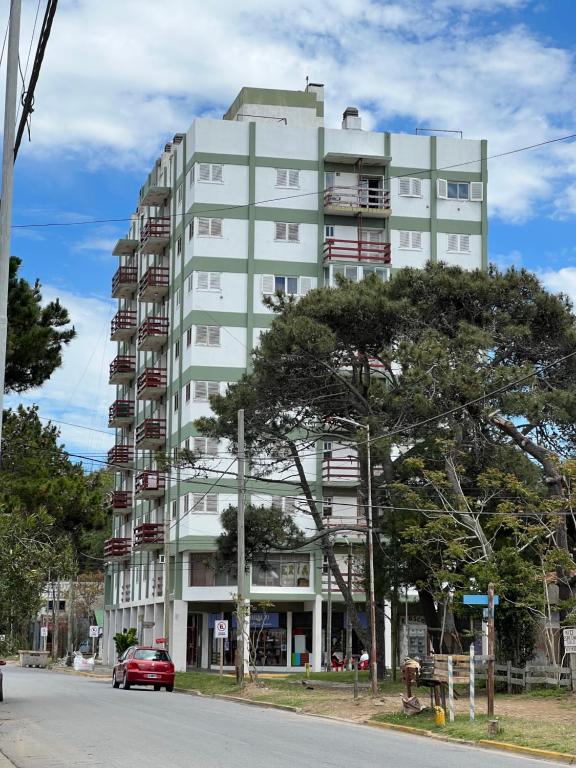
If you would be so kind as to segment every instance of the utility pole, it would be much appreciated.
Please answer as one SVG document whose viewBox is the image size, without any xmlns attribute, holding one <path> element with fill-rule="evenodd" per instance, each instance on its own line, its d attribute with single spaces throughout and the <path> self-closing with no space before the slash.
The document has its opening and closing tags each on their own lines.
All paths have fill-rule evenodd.
<svg viewBox="0 0 576 768">
<path fill-rule="evenodd" d="M 67 655 L 70 660 L 72 656 L 74 632 L 73 633 L 74 611 L 74 573 L 71 573 L 70 577 L 68 593 L 68 604 L 67 606 L 68 610 L 67 633 Z"/>
<path fill-rule="evenodd" d="M 244 425 L 244 409 L 239 409 L 237 416 L 238 431 L 237 448 L 237 570 L 237 650 L 236 675 L 237 682 L 241 687 L 244 682 L 245 650 L 245 629 L 247 622 L 249 628 L 249 617 L 246 617 L 245 588 L 245 572 L 246 568 L 245 557 L 245 452 Z"/>
<path fill-rule="evenodd" d="M 370 657 L 371 681 L 372 695 L 378 696 L 377 663 L 376 624 L 374 569 L 373 536 L 372 484 L 371 455 L 370 432 L 370 425 L 366 423 L 367 471 L 367 493 L 368 497 L 367 518 L 367 540 L 369 567 L 369 593 L 370 615 L 371 642 Z"/>
<path fill-rule="evenodd" d="M 332 661 L 332 575 L 329 558 L 327 556 L 327 575 L 328 579 L 327 590 L 327 611 L 326 634 L 326 671 L 331 671 Z M 330 547 L 330 543 L 328 540 L 328 544 Z"/>
<path fill-rule="evenodd" d="M 346 642 L 346 654 L 348 669 L 352 670 L 352 624 L 350 612 L 351 611 L 347 610 Z M 348 590 L 352 595 L 352 545 L 349 540 L 348 544 L 347 575 Z"/>
<path fill-rule="evenodd" d="M 494 583 L 488 584 L 488 618 L 487 622 L 488 632 L 488 644 L 487 675 L 486 685 L 487 695 L 487 713 L 489 719 L 494 716 L 494 691 L 495 687 L 494 682 L 495 663 L 494 650 Z"/>
<path fill-rule="evenodd" d="M 18 64 L 21 10 L 21 0 L 11 0 L 10 5 L 9 30 L 4 120 L 2 172 L 2 185 L 0 211 L 0 452 L 1 450 L 3 404 L 4 397 L 7 331 L 8 292 L 13 194 L 14 151 L 18 77 Z"/>
</svg>

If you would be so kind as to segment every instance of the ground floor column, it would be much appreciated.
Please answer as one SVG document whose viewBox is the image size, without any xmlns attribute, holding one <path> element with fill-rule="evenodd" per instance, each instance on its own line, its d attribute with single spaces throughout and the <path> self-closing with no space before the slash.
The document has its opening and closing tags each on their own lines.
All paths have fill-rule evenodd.
<svg viewBox="0 0 576 768">
<path fill-rule="evenodd" d="M 322 671 L 322 595 L 316 595 L 313 607 L 312 634 L 312 671 L 317 672 Z"/>
<path fill-rule="evenodd" d="M 174 600 L 172 606 L 172 624 L 170 638 L 170 651 L 173 662 L 177 671 L 186 671 L 186 647 L 187 629 L 188 607 L 187 601 L 179 600 Z"/>
<path fill-rule="evenodd" d="M 292 663 L 292 632 L 293 628 L 292 619 L 292 612 L 287 610 L 286 619 L 286 653 L 287 667 L 291 669 Z"/>
</svg>

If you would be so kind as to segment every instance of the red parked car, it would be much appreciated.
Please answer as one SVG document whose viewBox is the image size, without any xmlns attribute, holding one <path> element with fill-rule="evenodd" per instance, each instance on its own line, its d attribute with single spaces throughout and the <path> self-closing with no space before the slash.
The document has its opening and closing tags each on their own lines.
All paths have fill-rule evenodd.
<svg viewBox="0 0 576 768">
<path fill-rule="evenodd" d="M 164 649 L 144 646 L 132 646 L 123 653 L 118 660 L 113 670 L 112 679 L 113 688 L 119 688 L 121 684 L 124 689 L 128 689 L 133 685 L 152 685 L 157 692 L 164 686 L 168 692 L 173 691 L 175 673 L 174 666 L 168 654 Z"/>
</svg>

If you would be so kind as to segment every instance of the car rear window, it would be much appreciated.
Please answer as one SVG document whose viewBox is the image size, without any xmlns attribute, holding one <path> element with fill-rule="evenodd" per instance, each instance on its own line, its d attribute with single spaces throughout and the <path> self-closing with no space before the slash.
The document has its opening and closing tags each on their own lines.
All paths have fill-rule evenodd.
<svg viewBox="0 0 576 768">
<path fill-rule="evenodd" d="M 145 649 L 135 650 L 134 659 L 140 660 L 161 661 L 170 661 L 170 658 L 167 652 L 163 650 Z"/>
</svg>

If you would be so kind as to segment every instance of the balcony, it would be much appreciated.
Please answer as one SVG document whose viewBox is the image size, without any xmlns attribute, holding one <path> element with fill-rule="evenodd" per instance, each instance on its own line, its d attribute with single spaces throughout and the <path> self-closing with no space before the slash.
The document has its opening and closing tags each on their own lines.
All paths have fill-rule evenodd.
<svg viewBox="0 0 576 768">
<path fill-rule="evenodd" d="M 160 349 L 168 340 L 168 335 L 169 321 L 167 317 L 159 316 L 146 318 L 140 326 L 138 330 L 138 349 L 141 351 L 152 351 Z"/>
<path fill-rule="evenodd" d="M 165 475 L 157 471 L 151 470 L 146 470 L 136 476 L 136 499 L 148 499 L 159 498 L 165 494 L 166 479 Z"/>
<path fill-rule="evenodd" d="M 139 242 L 137 239 L 125 238 L 120 238 L 117 242 L 112 252 L 114 256 L 129 256 L 133 254 L 138 246 Z"/>
<path fill-rule="evenodd" d="M 113 276 L 112 283 L 112 297 L 117 299 L 122 298 L 130 298 L 136 289 L 138 284 L 137 268 L 133 267 L 120 267 Z"/>
<path fill-rule="evenodd" d="M 118 355 L 112 361 L 109 368 L 109 384 L 125 384 L 130 382 L 135 376 L 136 369 L 135 356 L 124 356 Z"/>
<path fill-rule="evenodd" d="M 108 462 L 112 469 L 116 469 L 123 470 L 132 468 L 134 461 L 134 447 L 131 445 L 121 444 L 117 444 L 110 449 L 107 454 Z"/>
<path fill-rule="evenodd" d="M 137 383 L 137 398 L 141 400 L 157 400 L 165 394 L 167 387 L 167 373 L 166 368 L 145 368 L 143 372 L 138 376 Z"/>
<path fill-rule="evenodd" d="M 128 426 L 134 422 L 134 402 L 129 400 L 115 400 L 109 408 L 109 417 L 108 426 L 112 428 Z"/>
<path fill-rule="evenodd" d="M 168 197 L 171 190 L 169 186 L 150 185 L 143 195 L 140 201 L 140 205 L 145 206 L 160 206 L 164 204 Z"/>
<path fill-rule="evenodd" d="M 130 538 L 121 538 L 117 537 L 115 538 L 111 538 L 105 541 L 104 546 L 104 555 L 107 560 L 120 560 L 129 558 L 131 553 L 131 548 L 132 542 Z"/>
<path fill-rule="evenodd" d="M 360 214 L 365 217 L 384 217 L 390 215 L 390 195 L 388 191 L 375 188 L 335 186 L 324 190 L 324 211 L 333 215 L 343 215 L 347 216 Z"/>
<path fill-rule="evenodd" d="M 358 458 L 353 456 L 344 456 L 336 458 L 327 458 L 323 460 L 322 476 L 325 483 L 339 483 L 343 484 L 347 483 L 353 485 L 357 484 L 360 480 L 360 470 Z"/>
<path fill-rule="evenodd" d="M 137 320 L 135 311 L 125 310 L 121 310 L 116 313 L 111 322 L 111 341 L 117 341 L 128 340 L 133 336 L 137 329 Z"/>
<path fill-rule="evenodd" d="M 367 263 L 384 264 L 391 264 L 391 248 L 390 243 L 384 243 L 356 240 L 334 239 L 332 238 L 325 241 L 323 250 L 324 258 L 324 262 L 340 261 L 351 261 Z"/>
<path fill-rule="evenodd" d="M 133 505 L 132 492 L 124 490 L 113 490 L 111 496 L 111 505 L 114 510 L 130 510 Z"/>
<path fill-rule="evenodd" d="M 166 441 L 166 419 L 159 419 L 148 418 L 136 426 L 136 444 L 138 449 L 155 449 L 163 446 Z"/>
<path fill-rule="evenodd" d="M 162 252 L 170 242 L 170 217 L 150 217 L 144 224 L 141 231 L 140 242 L 141 254 L 158 254 Z"/>
<path fill-rule="evenodd" d="M 160 523 L 144 523 L 134 527 L 134 549 L 147 550 L 162 548 L 164 544 L 164 524 Z"/>
<path fill-rule="evenodd" d="M 139 300 L 147 302 L 157 302 L 163 297 L 167 295 L 169 288 L 169 267 L 149 267 L 139 281 L 139 292 L 138 296 Z"/>
</svg>

